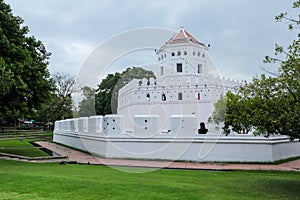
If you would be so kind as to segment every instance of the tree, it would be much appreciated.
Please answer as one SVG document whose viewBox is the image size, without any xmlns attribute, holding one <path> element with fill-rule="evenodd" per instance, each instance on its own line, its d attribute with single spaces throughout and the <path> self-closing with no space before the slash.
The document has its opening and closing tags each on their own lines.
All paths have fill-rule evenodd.
<svg viewBox="0 0 300 200">
<path fill-rule="evenodd" d="M 68 74 L 62 73 L 55 73 L 52 78 L 51 81 L 53 85 L 54 89 L 50 96 L 50 97 L 46 103 L 42 104 L 42 108 L 38 110 L 38 115 L 40 120 L 44 122 L 54 122 L 54 121 L 72 117 L 72 105 L 73 103 L 72 98 L 72 94 L 78 90 L 76 86 L 76 81 L 75 76 L 72 76 Z"/>
<path fill-rule="evenodd" d="M 223 129 L 225 134 L 230 134 L 231 129 L 236 132 L 240 134 L 245 134 L 249 133 L 252 129 L 251 117 L 253 114 L 253 110 L 252 105 L 247 98 L 242 98 L 245 97 L 241 94 L 235 94 L 228 92 L 225 97 L 221 97 L 214 105 L 215 109 L 212 114 L 209 118 L 209 122 L 213 122 L 219 125 L 223 125 Z"/>
<path fill-rule="evenodd" d="M 54 74 L 53 74 L 52 78 L 54 81 L 56 86 L 55 87 L 56 94 L 61 97 L 71 97 L 71 96 L 74 92 L 78 91 L 78 88 L 76 86 L 76 80 L 75 76 L 71 76 L 70 74 L 62 73 L 56 73 Z"/>
<path fill-rule="evenodd" d="M 218 125 L 218 126 L 222 125 L 225 121 L 226 114 L 227 108 L 227 97 L 225 96 L 226 97 L 221 96 L 219 100 L 215 103 L 214 104 L 214 110 L 208 120 L 209 123 L 214 123 Z M 228 95 L 228 94 L 229 93 L 225 94 Z"/>
<path fill-rule="evenodd" d="M 96 91 L 95 102 L 96 114 L 99 115 L 111 114 L 112 113 L 111 104 L 112 94 L 114 90 L 114 88 L 121 77 L 121 74 L 117 72 L 118 73 L 112 74 L 108 74 L 106 78 L 102 80 Z"/>
<path fill-rule="evenodd" d="M 139 67 L 132 67 L 134 68 L 130 68 L 126 69 L 123 73 L 108 74 L 106 78 L 102 80 L 96 91 L 95 102 L 96 100 L 96 114 L 103 115 L 107 114 L 116 113 L 117 112 L 118 98 L 118 93 L 119 89 L 120 89 L 132 80 L 135 79 L 141 79 L 145 78 L 149 80 L 151 77 L 155 79 L 155 76 L 153 72 L 144 69 Z"/>
<path fill-rule="evenodd" d="M 46 49 L 42 42 L 38 40 L 36 40 L 34 36 L 28 36 L 29 30 L 27 26 L 23 26 L 23 21 L 20 17 L 12 15 L 12 11 L 9 5 L 5 4 L 3 0 L 0 0 L 0 81 L 1 87 L 0 106 L 0 116 L 13 120 L 22 115 L 30 113 L 39 108 L 40 105 L 48 99 L 51 88 L 51 84 L 49 82 L 49 73 L 47 69 L 50 54 Z"/>
<path fill-rule="evenodd" d="M 96 114 L 95 109 L 95 89 L 91 88 L 87 86 L 86 86 L 82 88 L 82 90 L 84 98 L 79 104 L 79 116 L 82 117 L 87 117 L 92 116 Z"/>
<path fill-rule="evenodd" d="M 300 138 L 300 56 L 300 33 L 298 37 L 285 49 L 277 44 L 275 46 L 275 57 L 266 56 L 265 61 L 267 63 L 275 63 L 279 64 L 278 73 L 272 73 L 267 77 L 264 73 L 259 77 L 253 78 L 251 82 L 241 87 L 237 94 L 227 94 L 226 106 L 227 105 L 224 121 L 224 129 L 229 131 L 229 127 L 233 127 L 234 131 L 239 131 L 247 127 L 254 128 L 256 134 L 261 134 L 265 136 L 276 134 L 288 135 L 291 139 Z M 289 21 L 288 26 L 289 30 L 293 30 L 300 27 L 300 14 L 297 20 L 287 16 L 287 13 L 282 13 L 274 18 L 278 21 L 285 20 Z M 212 120 L 217 122 L 217 116 L 224 111 L 216 107 L 216 109 L 211 117 Z M 293 7 L 298 10 L 300 6 L 300 0 L 294 2 Z M 284 59 L 278 58 L 280 57 L 284 57 Z"/>
<path fill-rule="evenodd" d="M 37 117 L 36 115 L 37 120 L 45 122 L 54 122 L 57 120 L 72 118 L 72 98 L 70 97 L 61 97 L 54 93 L 52 93 L 47 103 L 44 103 L 41 107 L 37 112 Z"/>
<path fill-rule="evenodd" d="M 262 103 L 263 107 L 269 111 L 260 113 L 263 114 L 268 115 L 269 120 L 258 115 L 256 116 L 257 118 L 256 128 L 258 133 L 263 134 L 268 136 L 271 133 L 289 135 L 291 139 L 300 138 L 300 56 L 300 35 L 299 32 L 297 38 L 285 49 L 281 46 L 277 44 L 275 46 L 275 57 L 266 56 L 265 61 L 267 63 L 278 63 L 280 66 L 277 74 L 273 77 L 267 77 L 262 76 L 261 81 L 256 81 L 261 85 L 266 84 L 265 91 L 261 96 L 260 100 L 266 100 Z M 284 20 L 288 22 L 288 29 L 291 30 L 298 29 L 300 24 L 300 15 L 298 14 L 297 18 L 289 17 L 287 13 L 282 13 L 275 17 L 276 21 L 280 21 Z M 298 0 L 293 3 L 293 8 L 298 10 L 300 7 L 300 0 Z M 280 59 L 279 56 L 284 57 L 284 59 Z"/>
</svg>

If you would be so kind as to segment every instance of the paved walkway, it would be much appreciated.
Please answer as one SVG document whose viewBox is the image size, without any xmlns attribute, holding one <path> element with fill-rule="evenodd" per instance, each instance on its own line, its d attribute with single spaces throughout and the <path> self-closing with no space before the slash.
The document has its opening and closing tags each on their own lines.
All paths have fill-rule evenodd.
<svg viewBox="0 0 300 200">
<path fill-rule="evenodd" d="M 113 166 L 121 166 L 144 167 L 160 168 L 175 169 L 188 169 L 211 170 L 233 170 L 237 169 L 242 170 L 267 170 L 290 171 L 300 171 L 300 159 L 282 164 L 277 165 L 263 164 L 241 164 L 219 163 L 204 163 L 182 162 L 178 162 L 156 161 L 133 160 L 108 159 L 97 157 L 91 155 L 59 145 L 54 143 L 41 141 L 36 143 L 52 151 L 68 158 L 68 159 L 63 160 L 67 162 L 72 161 L 76 161 L 76 163 L 89 164 L 95 164 Z"/>
</svg>

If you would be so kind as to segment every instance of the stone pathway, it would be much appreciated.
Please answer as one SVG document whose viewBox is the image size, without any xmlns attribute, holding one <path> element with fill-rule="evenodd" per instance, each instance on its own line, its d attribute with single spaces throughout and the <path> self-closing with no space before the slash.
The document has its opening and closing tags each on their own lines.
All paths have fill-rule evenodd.
<svg viewBox="0 0 300 200">
<path fill-rule="evenodd" d="M 97 157 L 75 150 L 53 143 L 49 142 L 40 141 L 35 143 L 39 144 L 39 145 L 63 156 L 69 157 L 62 161 L 69 162 L 74 162 L 82 164 L 93 164 L 113 166 L 119 166 L 142 167 L 161 168 L 174 169 L 178 169 L 213 170 L 266 170 L 289 171 L 300 171 L 300 159 L 282 164 L 277 165 L 265 164 L 241 164 L 219 163 L 206 163 L 184 162 L 177 162 L 157 161 L 135 160 L 112 159 L 108 159 Z"/>
</svg>

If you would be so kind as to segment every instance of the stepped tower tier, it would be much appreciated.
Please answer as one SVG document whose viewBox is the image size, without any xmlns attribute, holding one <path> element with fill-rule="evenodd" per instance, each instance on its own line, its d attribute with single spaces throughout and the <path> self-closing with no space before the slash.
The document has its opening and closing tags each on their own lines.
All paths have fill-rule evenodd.
<svg viewBox="0 0 300 200">
<path fill-rule="evenodd" d="M 208 53 L 208 47 L 204 44 L 200 42 L 196 39 L 189 33 L 183 28 L 180 28 L 176 34 L 159 49 L 156 52 L 158 57 L 158 61 L 160 66 L 159 72 L 156 73 L 158 80 L 172 78 L 178 76 L 183 76 L 194 77 L 205 76 L 209 73 L 208 66 L 209 62 L 210 64 Z"/>
<path fill-rule="evenodd" d="M 158 59 L 158 64 L 155 69 L 156 79 L 133 80 L 119 90 L 118 101 L 118 114 L 125 116 L 125 122 L 127 129 L 132 130 L 135 125 L 135 116 L 151 115 L 160 117 L 157 121 L 160 130 L 169 130 L 169 119 L 175 115 L 193 115 L 198 119 L 198 123 L 207 121 L 213 110 L 213 104 L 223 95 L 228 91 L 234 92 L 241 83 L 236 81 L 226 79 L 222 79 L 214 74 L 216 70 L 214 65 L 208 54 L 208 46 L 200 42 L 184 29 L 180 28 L 176 34 L 171 38 L 161 47 L 156 52 Z"/>
</svg>

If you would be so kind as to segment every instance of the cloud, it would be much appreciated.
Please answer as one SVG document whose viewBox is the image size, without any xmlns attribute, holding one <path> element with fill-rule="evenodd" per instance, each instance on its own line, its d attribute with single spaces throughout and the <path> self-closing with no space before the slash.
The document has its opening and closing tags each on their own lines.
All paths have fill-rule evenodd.
<svg viewBox="0 0 300 200">
<path fill-rule="evenodd" d="M 254 75 L 261 73 L 262 60 L 265 55 L 272 55 L 275 42 L 285 46 L 295 37 L 295 33 L 288 32 L 285 24 L 274 23 L 274 16 L 279 13 L 285 11 L 291 12 L 291 7 L 293 0 L 279 1 L 268 0 L 258 1 L 222 0 L 218 1 L 204 0 L 189 0 L 185 1 L 175 0 L 160 1 L 156 0 L 150 1 L 146 0 L 138 1 L 131 0 L 122 2 L 114 0 L 110 1 L 98 0 L 81 1 L 77 0 L 45 0 L 41 1 L 31 0 L 18 1 L 14 0 L 6 0 L 12 7 L 14 13 L 22 17 L 31 30 L 31 34 L 43 41 L 49 51 L 53 53 L 50 63 L 50 72 L 63 71 L 73 73 L 77 73 L 91 51 L 104 41 L 112 36 L 124 31 L 136 28 L 149 27 L 159 27 L 176 30 L 182 25 L 200 41 L 211 45 L 210 52 L 211 57 L 224 75 L 234 78 L 245 77 L 249 78 Z"/>
<path fill-rule="evenodd" d="M 60 51 L 57 51 L 53 52 L 52 56 L 51 71 L 52 73 L 57 72 L 61 72 L 68 73 L 76 75 L 79 71 L 80 67 L 83 63 L 85 58 L 87 58 L 89 54 L 93 51 L 94 47 L 86 43 L 77 41 L 63 42 L 61 41 L 57 43 L 58 42 L 52 41 L 54 42 L 50 45 L 54 47 L 52 48 Z"/>
<path fill-rule="evenodd" d="M 134 29 L 114 36 L 110 38 L 102 43 L 90 54 L 80 69 L 79 73 L 79 77 L 80 81 L 87 85 L 94 88 L 97 84 L 99 78 L 103 78 L 106 73 L 114 71 L 119 67 L 115 65 L 119 58 L 130 54 L 133 52 L 141 52 L 145 50 L 154 50 L 160 47 L 160 45 L 174 34 L 174 32 L 166 29 L 154 28 L 144 28 L 140 29 Z M 129 59 L 128 63 L 124 63 L 118 68 L 127 67 L 129 63 L 135 66 L 137 65 L 133 63 L 134 59 Z M 148 64 L 149 59 L 144 61 Z"/>
</svg>

